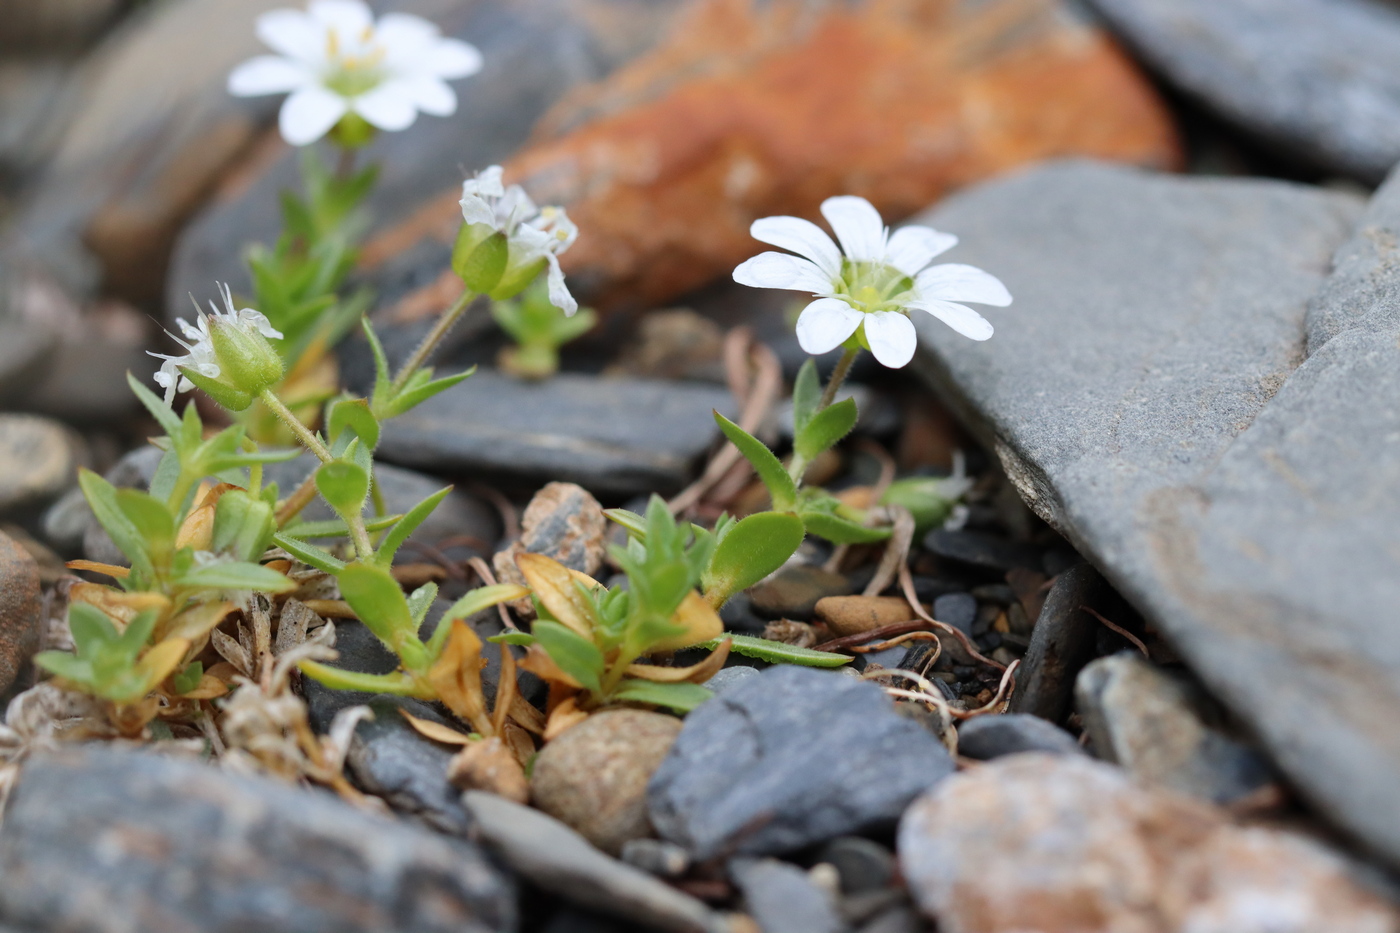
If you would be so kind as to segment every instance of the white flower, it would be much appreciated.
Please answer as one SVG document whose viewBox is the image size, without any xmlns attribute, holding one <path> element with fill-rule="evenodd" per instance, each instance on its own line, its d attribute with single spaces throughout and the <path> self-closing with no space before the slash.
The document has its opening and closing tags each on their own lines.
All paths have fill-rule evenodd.
<svg viewBox="0 0 1400 933">
<path fill-rule="evenodd" d="M 228 90 L 238 97 L 291 92 L 280 112 L 279 128 L 286 141 L 299 147 L 318 140 L 350 112 L 383 131 L 400 131 L 413 124 L 418 111 L 438 116 L 454 114 L 458 100 L 446 81 L 470 76 L 482 68 L 480 51 L 464 41 L 442 37 L 436 25 L 413 15 L 391 12 L 375 22 L 368 6 L 359 0 L 312 0 L 306 11 L 280 8 L 257 17 L 256 34 L 279 55 L 263 55 L 239 65 L 229 76 Z"/>
<path fill-rule="evenodd" d="M 572 316 L 579 307 L 568 289 L 557 257 L 571 247 L 578 235 L 577 227 L 568 217 L 563 208 L 550 206 L 539 209 L 519 185 L 503 186 L 501 166 L 491 166 L 463 183 L 463 196 L 460 202 L 465 223 L 472 225 L 485 225 L 507 237 L 509 248 L 509 261 L 501 280 L 509 281 L 519 272 L 544 261 L 547 265 L 547 280 L 550 303 Z"/>
<path fill-rule="evenodd" d="M 841 243 L 840 249 L 820 227 L 801 218 L 780 216 L 755 220 L 750 230 L 755 239 L 801 254 L 766 252 L 744 262 L 733 271 L 734 281 L 748 286 L 807 291 L 819 297 L 801 312 L 796 331 L 803 350 L 814 355 L 826 353 L 847 342 L 862 326 L 865 339 L 878 362 L 899 369 L 911 360 L 918 340 L 908 310 L 927 311 L 970 339 L 985 340 L 993 335 L 992 325 L 961 301 L 1007 307 L 1013 299 L 1000 280 L 978 268 L 960 264 L 928 265 L 934 258 L 957 244 L 957 237 L 922 226 L 906 226 L 890 234 L 876 209 L 863 197 L 843 196 L 826 199 L 820 208 Z"/>
<path fill-rule="evenodd" d="M 212 379 L 217 379 L 221 372 L 211 336 L 209 316 L 200 310 L 196 301 L 197 319 L 193 326 L 180 317 L 176 322 L 184 338 L 169 335 L 187 351 L 180 355 L 166 355 L 147 351 L 150 355 L 165 361 L 153 378 L 156 383 L 165 389 L 165 403 L 171 404 L 177 392 L 188 392 L 194 388 L 193 383 L 181 373 L 180 368 L 186 367 Z M 264 315 L 252 308 L 234 309 L 230 287 L 225 284 L 220 287 L 225 307 L 222 312 L 211 301 L 210 306 L 215 322 L 255 330 L 266 338 L 279 339 L 284 335 L 275 329 Z"/>
</svg>

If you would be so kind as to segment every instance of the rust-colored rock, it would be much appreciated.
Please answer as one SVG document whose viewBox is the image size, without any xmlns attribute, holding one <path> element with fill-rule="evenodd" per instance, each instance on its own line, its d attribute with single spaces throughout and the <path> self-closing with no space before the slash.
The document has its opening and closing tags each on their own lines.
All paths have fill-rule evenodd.
<svg viewBox="0 0 1400 933">
<path fill-rule="evenodd" d="M 899 828 L 899 862 L 915 899 L 944 933 L 1336 933 L 1396 933 L 1400 923 L 1393 907 L 1349 879 L 1345 862 L 1318 843 L 1290 832 L 1233 826 L 1221 810 L 1172 793 L 1139 787 L 1118 769 L 1080 756 L 1013 755 L 949 778 L 910 806 Z"/>
<path fill-rule="evenodd" d="M 818 601 L 815 608 L 816 619 L 827 624 L 834 634 L 841 636 L 857 634 L 891 624 L 910 620 L 916 617 L 906 600 L 900 597 L 862 596 L 829 596 Z"/>
<path fill-rule="evenodd" d="M 908 216 L 960 186 L 1033 161 L 1080 154 L 1163 168 L 1178 162 L 1178 144 L 1168 116 L 1148 84 L 1106 36 L 1055 0 L 870 0 L 857 4 L 699 0 L 666 41 L 603 83 L 574 91 L 544 119 L 535 142 L 508 162 L 508 174 L 541 202 L 567 204 L 583 233 L 563 262 L 588 297 L 606 304 L 658 303 L 723 273 L 760 248 L 747 234 L 756 217 L 785 212 L 816 218 L 820 200 L 837 193 L 864 195 L 890 220 Z M 455 192 L 448 192 L 365 251 L 370 266 L 398 253 L 425 235 L 449 240 L 459 223 Z"/>
<path fill-rule="evenodd" d="M 32 655 L 38 650 L 42 629 L 40 581 L 37 565 L 30 553 L 7 535 L 0 533 L 0 695 L 8 692 L 14 685 L 19 674 Z"/>
<path fill-rule="evenodd" d="M 547 744 L 535 760 L 530 785 L 534 805 L 578 831 L 600 849 L 617 856 L 625 842 L 652 834 L 646 803 L 647 781 L 665 758 L 681 728 L 681 720 L 665 714 L 627 709 L 596 713 Z"/>
</svg>

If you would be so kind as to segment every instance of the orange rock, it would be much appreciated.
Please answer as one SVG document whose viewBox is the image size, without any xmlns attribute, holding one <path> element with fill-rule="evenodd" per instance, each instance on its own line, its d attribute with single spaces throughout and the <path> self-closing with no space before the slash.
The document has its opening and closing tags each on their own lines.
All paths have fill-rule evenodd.
<svg viewBox="0 0 1400 933">
<path fill-rule="evenodd" d="M 541 202 L 566 204 L 583 232 L 563 264 L 585 295 L 605 306 L 657 304 L 725 272 L 761 248 L 747 233 L 752 219 L 781 212 L 816 218 L 820 200 L 840 192 L 868 197 L 888 220 L 909 216 L 955 188 L 1037 160 L 1076 154 L 1163 168 L 1178 164 L 1179 146 L 1169 118 L 1151 88 L 1103 32 L 1078 20 L 1059 0 L 878 0 L 849 5 L 777 0 L 760 6 L 746 0 L 699 0 L 667 40 L 599 85 L 577 89 L 544 118 L 533 143 L 509 162 L 508 175 Z M 459 223 L 455 192 L 445 194 L 365 251 L 370 266 L 428 234 L 450 239 Z"/>
<path fill-rule="evenodd" d="M 898 597 L 862 596 L 829 596 L 816 602 L 815 611 L 817 619 L 826 623 L 835 635 L 843 636 L 861 633 L 894 623 L 912 620 L 916 617 L 905 599 Z"/>
</svg>

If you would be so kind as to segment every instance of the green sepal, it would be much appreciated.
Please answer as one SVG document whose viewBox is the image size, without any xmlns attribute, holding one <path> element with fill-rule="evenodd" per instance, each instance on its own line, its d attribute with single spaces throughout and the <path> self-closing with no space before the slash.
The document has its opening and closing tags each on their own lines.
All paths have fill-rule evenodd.
<svg viewBox="0 0 1400 933">
<path fill-rule="evenodd" d="M 464 224 L 455 240 L 451 263 L 453 270 L 463 281 L 467 287 L 479 294 L 489 293 L 499 283 L 506 268 L 509 257 L 509 240 L 503 232 L 493 230 L 486 224 Z"/>
<path fill-rule="evenodd" d="M 698 684 L 653 682 L 637 678 L 629 678 L 624 680 L 609 698 L 615 702 L 630 702 L 661 706 L 683 713 L 691 711 L 714 696 L 712 691 Z"/>
<path fill-rule="evenodd" d="M 238 412 L 243 411 L 250 407 L 255 397 L 251 394 L 214 378 L 208 377 L 189 367 L 180 367 L 180 372 L 193 384 L 208 395 L 217 403 L 229 411 Z"/>
<path fill-rule="evenodd" d="M 702 578 L 702 592 L 715 607 L 721 606 L 733 595 L 755 584 L 782 566 L 800 546 L 805 536 L 804 522 L 793 513 L 765 512 L 748 516 L 729 528 L 716 547 Z"/>
<path fill-rule="evenodd" d="M 833 668 L 849 663 L 854 659 L 849 656 L 799 647 L 759 637 L 730 633 L 702 643 L 693 647 L 714 650 L 725 639 L 731 640 L 731 652 L 775 663 L 786 663 L 812 667 Z"/>
<path fill-rule="evenodd" d="M 724 434 L 753 466 L 761 480 L 769 490 L 774 511 L 790 511 L 796 503 L 797 487 L 778 459 L 767 446 L 715 410 L 714 418 Z"/>
</svg>

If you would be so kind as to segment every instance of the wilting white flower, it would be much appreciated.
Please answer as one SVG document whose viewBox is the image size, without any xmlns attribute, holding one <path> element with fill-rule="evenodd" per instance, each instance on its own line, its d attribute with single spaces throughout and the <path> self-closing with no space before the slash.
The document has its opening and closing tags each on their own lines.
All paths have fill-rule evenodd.
<svg viewBox="0 0 1400 933">
<path fill-rule="evenodd" d="M 474 45 L 441 35 L 436 25 L 410 14 L 390 13 L 375 21 L 369 7 L 359 0 L 312 0 L 306 10 L 276 9 L 257 17 L 256 34 L 279 55 L 263 55 L 239 65 L 229 76 L 228 90 L 238 97 L 291 92 L 280 112 L 281 135 L 292 145 L 303 146 L 319 139 L 351 112 L 383 131 L 399 131 L 411 126 L 419 111 L 440 117 L 454 114 L 458 100 L 446 81 L 470 76 L 481 69 L 483 59 Z"/>
<path fill-rule="evenodd" d="M 176 322 L 184 338 L 169 335 L 187 351 L 179 355 L 167 355 L 148 351 L 150 355 L 165 361 L 153 378 L 156 383 L 165 389 L 165 403 L 171 404 L 177 392 L 191 391 L 195 386 L 179 370 L 184 366 L 210 378 L 217 379 L 221 372 L 212 337 L 210 316 L 199 309 L 196 301 L 197 319 L 193 326 L 180 317 Z M 279 339 L 284 335 L 275 329 L 264 315 L 250 308 L 235 309 L 229 285 L 223 284 L 221 290 L 225 308 L 221 312 L 211 301 L 213 323 L 230 325 L 256 331 L 266 338 Z"/>
<path fill-rule="evenodd" d="M 557 257 L 575 243 L 579 231 L 561 207 L 549 206 L 539 209 L 519 185 L 503 186 L 501 166 L 491 166 L 463 183 L 463 194 L 460 204 L 465 222 L 470 225 L 483 225 L 506 236 L 509 244 L 509 260 L 500 281 L 514 286 L 523 273 L 543 262 L 547 265 L 547 281 L 550 302 L 568 315 L 574 314 L 579 306 L 568 289 Z"/>
<path fill-rule="evenodd" d="M 1013 298 L 998 279 L 980 269 L 964 264 L 929 265 L 932 260 L 958 243 L 957 237 L 923 226 L 906 226 L 890 234 L 876 209 L 864 198 L 843 195 L 825 200 L 820 208 L 840 243 L 840 248 L 818 225 L 796 217 L 781 216 L 759 219 L 750 228 L 757 240 L 800 254 L 765 252 L 739 265 L 733 273 L 734 280 L 744 285 L 812 292 L 818 298 L 803 310 L 797 323 L 797 336 L 804 351 L 816 355 L 836 349 L 863 327 L 865 340 L 878 361 L 890 368 L 904 367 L 913 357 L 918 337 L 908 312 L 912 309 L 928 312 L 969 338 L 986 341 L 994 329 L 980 314 L 959 302 L 1007 306 Z"/>
</svg>

